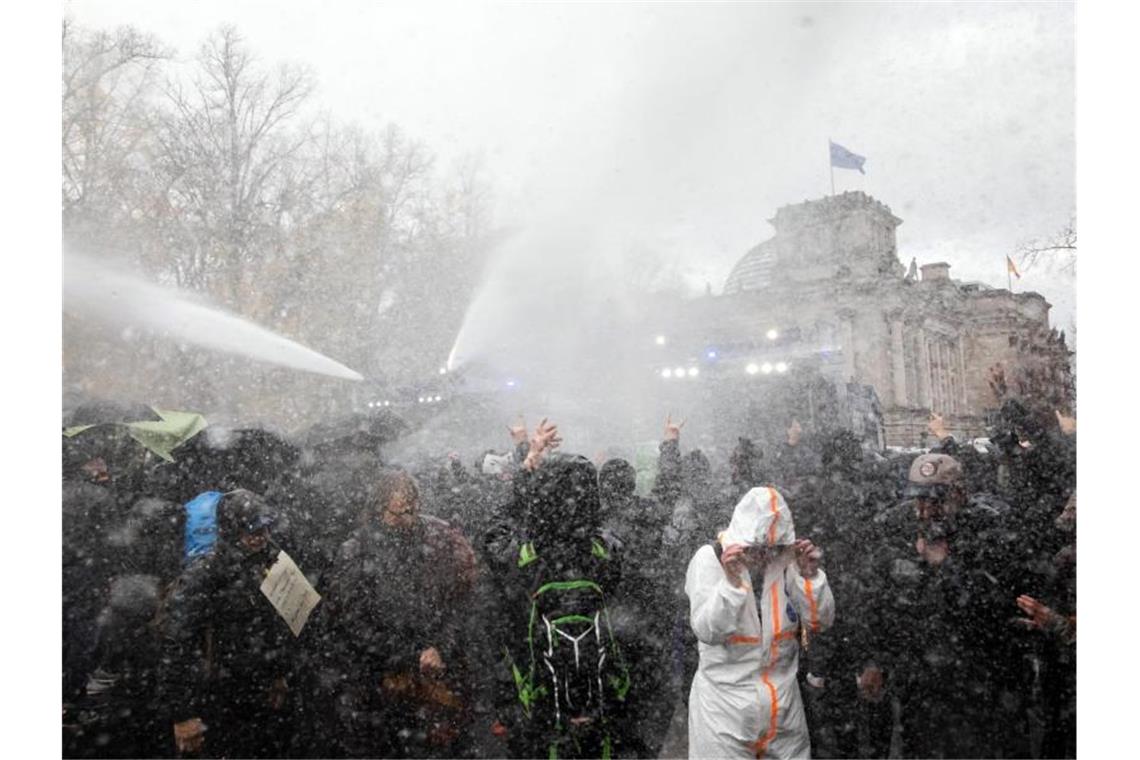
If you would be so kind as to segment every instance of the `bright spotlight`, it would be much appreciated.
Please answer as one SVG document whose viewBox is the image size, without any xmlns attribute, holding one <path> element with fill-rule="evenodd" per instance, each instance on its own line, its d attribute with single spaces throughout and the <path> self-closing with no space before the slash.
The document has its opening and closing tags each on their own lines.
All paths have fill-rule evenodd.
<svg viewBox="0 0 1140 760">
<path fill-rule="evenodd" d="M 684 377 L 685 371 L 683 367 L 678 367 L 674 369 L 674 375 L 679 378 Z"/>
<path fill-rule="evenodd" d="M 439 375 L 443 375 L 447 374 L 447 368 L 445 367 L 440 367 L 439 370 Z"/>
<path fill-rule="evenodd" d="M 688 377 L 696 377 L 699 373 L 698 367 L 691 367 L 688 371 Z"/>
<path fill-rule="evenodd" d="M 383 406 L 385 407 L 389 407 L 390 405 L 390 401 L 386 400 L 383 402 Z"/>
<path fill-rule="evenodd" d="M 374 402 L 369 401 L 367 405 L 369 407 L 367 408 L 372 408 L 375 406 Z"/>
<path fill-rule="evenodd" d="M 711 360 L 717 358 L 717 352 L 711 349 L 706 352 L 706 357 Z"/>
<path fill-rule="evenodd" d="M 767 330 L 766 336 L 768 340 L 776 340 L 778 337 L 778 331 L 774 328 Z"/>
<path fill-rule="evenodd" d="M 661 375 L 664 379 L 668 379 L 672 377 L 672 370 L 668 368 L 662 369 Z"/>
<path fill-rule="evenodd" d="M 657 335 L 655 339 L 655 344 L 659 346 L 664 346 L 666 342 L 666 337 L 663 335 Z"/>
<path fill-rule="evenodd" d="M 418 397 L 418 403 L 424 403 L 424 397 L 420 396 L 422 397 Z"/>
<path fill-rule="evenodd" d="M 508 379 L 506 382 L 506 386 L 509 388 L 514 388 L 517 382 L 513 379 Z"/>
<path fill-rule="evenodd" d="M 788 365 L 784 362 L 778 362 L 775 367 L 776 371 L 779 373 L 785 373 L 788 369 Z"/>
<path fill-rule="evenodd" d="M 759 371 L 759 367 L 754 363 L 749 363 L 745 368 L 747 373 L 751 375 L 755 374 Z"/>
<path fill-rule="evenodd" d="M 761 371 L 765 374 L 770 374 L 773 369 L 773 364 L 766 362 L 761 366 Z"/>
<path fill-rule="evenodd" d="M 439 402 L 443 399 L 441 397 L 440 395 L 436 395 L 434 398 L 434 401 Z"/>
</svg>

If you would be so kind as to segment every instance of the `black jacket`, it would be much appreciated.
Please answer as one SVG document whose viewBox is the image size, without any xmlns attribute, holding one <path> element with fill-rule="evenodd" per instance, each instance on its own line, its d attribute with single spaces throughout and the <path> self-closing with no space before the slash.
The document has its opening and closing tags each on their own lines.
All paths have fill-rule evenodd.
<svg viewBox="0 0 1140 760">
<path fill-rule="evenodd" d="M 235 722 L 245 712 L 262 712 L 268 708 L 270 690 L 276 678 L 289 678 L 296 664 L 297 646 L 291 631 L 260 590 L 260 584 L 279 551 L 270 547 L 256 554 L 247 554 L 234 545 L 221 539 L 212 554 L 194 560 L 176 581 L 167 600 L 161 620 L 163 658 L 160 668 L 161 696 L 173 722 L 206 715 L 225 715 Z"/>
</svg>

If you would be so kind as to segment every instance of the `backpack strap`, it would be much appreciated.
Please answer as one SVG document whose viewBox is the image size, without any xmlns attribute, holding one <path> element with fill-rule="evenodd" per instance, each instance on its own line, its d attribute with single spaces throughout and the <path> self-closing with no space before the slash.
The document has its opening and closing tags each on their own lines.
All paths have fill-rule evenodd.
<svg viewBox="0 0 1140 760">
<path fill-rule="evenodd" d="M 521 546 L 517 563 L 517 566 L 521 569 L 531 564 L 539 558 L 532 542 L 527 542 Z"/>
</svg>

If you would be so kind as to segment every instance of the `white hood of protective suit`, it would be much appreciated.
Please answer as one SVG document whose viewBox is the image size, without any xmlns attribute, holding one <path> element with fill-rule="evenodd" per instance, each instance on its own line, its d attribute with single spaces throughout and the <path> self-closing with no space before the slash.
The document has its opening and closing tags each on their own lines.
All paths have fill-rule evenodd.
<svg viewBox="0 0 1140 760">
<path fill-rule="evenodd" d="M 790 546 L 796 541 L 793 518 L 787 503 L 774 487 L 756 487 L 747 492 L 736 505 L 729 526 L 720 536 L 720 541 L 723 546 L 738 544 L 749 546 Z"/>
</svg>

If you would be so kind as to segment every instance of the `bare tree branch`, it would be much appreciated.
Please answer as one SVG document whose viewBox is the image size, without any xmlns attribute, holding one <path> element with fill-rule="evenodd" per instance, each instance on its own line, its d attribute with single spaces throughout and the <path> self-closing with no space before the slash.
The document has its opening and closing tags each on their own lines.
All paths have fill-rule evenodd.
<svg viewBox="0 0 1140 760">
<path fill-rule="evenodd" d="M 1076 262 L 1077 239 L 1075 221 L 1073 217 L 1068 224 L 1052 236 L 1034 240 L 1021 244 L 1015 254 L 1025 270 L 1028 270 L 1039 263 L 1049 267 L 1059 267 L 1062 271 L 1071 273 L 1075 270 Z"/>
</svg>

